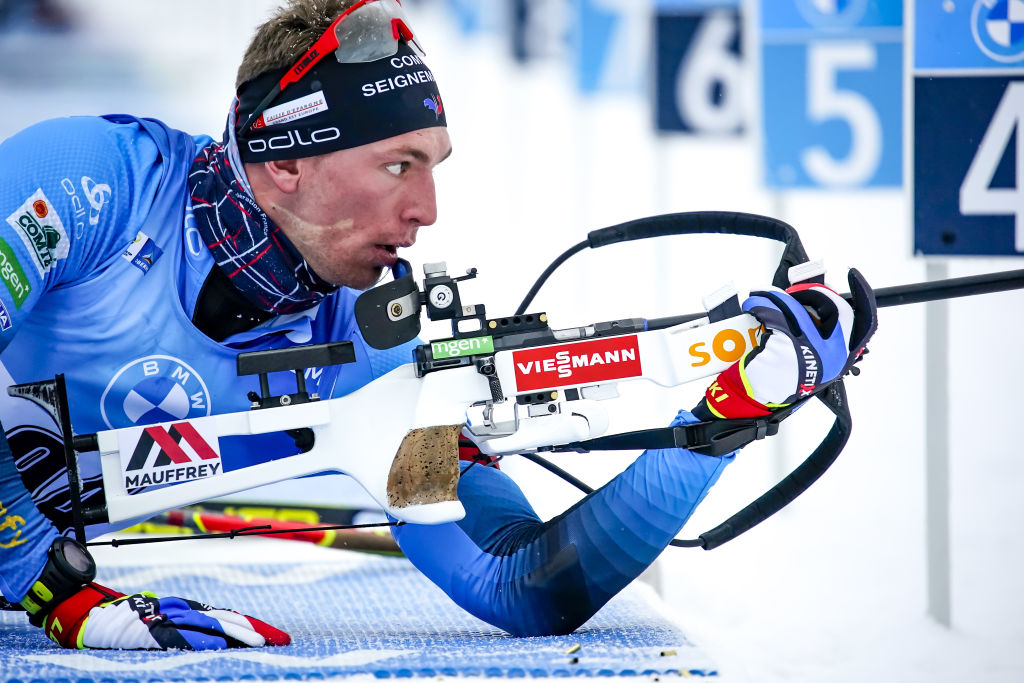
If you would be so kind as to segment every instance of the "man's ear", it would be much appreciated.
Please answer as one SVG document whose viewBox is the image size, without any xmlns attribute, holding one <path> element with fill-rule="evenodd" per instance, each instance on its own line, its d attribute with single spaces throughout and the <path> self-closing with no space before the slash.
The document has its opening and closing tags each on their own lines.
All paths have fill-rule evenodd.
<svg viewBox="0 0 1024 683">
<path fill-rule="evenodd" d="M 298 160 L 264 161 L 264 167 L 268 176 L 279 191 L 290 194 L 296 192 L 301 177 L 300 164 Z"/>
</svg>

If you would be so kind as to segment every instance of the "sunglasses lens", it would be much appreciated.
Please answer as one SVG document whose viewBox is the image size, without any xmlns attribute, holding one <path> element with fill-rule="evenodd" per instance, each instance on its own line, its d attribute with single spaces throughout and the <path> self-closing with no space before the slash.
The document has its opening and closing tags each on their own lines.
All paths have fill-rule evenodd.
<svg viewBox="0 0 1024 683">
<path fill-rule="evenodd" d="M 339 22 L 335 30 L 339 46 L 335 53 L 339 62 L 344 63 L 370 62 L 391 56 L 397 52 L 400 39 L 405 40 L 421 55 L 423 51 L 413 37 L 406 18 L 399 4 L 393 0 L 372 0 L 356 10 Z"/>
</svg>

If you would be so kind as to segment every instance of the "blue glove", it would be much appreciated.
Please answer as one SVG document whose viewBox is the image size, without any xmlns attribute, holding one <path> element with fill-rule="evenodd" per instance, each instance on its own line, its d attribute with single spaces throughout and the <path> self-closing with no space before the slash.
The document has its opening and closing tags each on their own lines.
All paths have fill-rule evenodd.
<svg viewBox="0 0 1024 683">
<path fill-rule="evenodd" d="M 801 399 L 809 397 L 848 372 L 861 355 L 868 340 L 877 327 L 877 307 L 872 290 L 856 270 L 850 270 L 850 282 L 856 309 L 832 289 L 817 283 L 799 284 L 784 291 L 777 289 L 753 292 L 742 306 L 763 324 L 765 330 L 758 345 L 717 377 L 694 412 L 703 419 L 761 417 Z"/>
</svg>

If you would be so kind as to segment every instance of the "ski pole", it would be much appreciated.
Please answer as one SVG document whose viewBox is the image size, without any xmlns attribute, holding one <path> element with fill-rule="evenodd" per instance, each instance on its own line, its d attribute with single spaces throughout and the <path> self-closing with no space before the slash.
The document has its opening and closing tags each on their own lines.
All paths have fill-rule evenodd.
<svg viewBox="0 0 1024 683">
<path fill-rule="evenodd" d="M 306 523 L 259 517 L 243 517 L 194 509 L 175 509 L 157 515 L 132 530 L 147 533 L 155 526 L 158 531 L 162 525 L 200 533 L 233 533 L 237 535 L 273 535 L 281 539 L 305 542 L 326 547 L 392 555 L 402 555 L 401 551 L 389 534 L 340 528 L 336 525 L 317 527 Z M 180 540 L 187 540 L 189 536 L 183 536 Z"/>
</svg>

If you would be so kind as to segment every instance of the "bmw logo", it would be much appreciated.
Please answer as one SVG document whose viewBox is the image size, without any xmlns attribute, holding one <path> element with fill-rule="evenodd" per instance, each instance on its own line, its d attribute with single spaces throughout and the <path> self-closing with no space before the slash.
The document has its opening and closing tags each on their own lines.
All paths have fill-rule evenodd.
<svg viewBox="0 0 1024 683">
<path fill-rule="evenodd" d="M 971 18 L 971 29 L 975 42 L 984 53 L 993 60 L 1004 63 L 1015 63 L 1024 60 L 1024 0 L 975 0 Z"/>
<path fill-rule="evenodd" d="M 101 416 L 108 427 L 117 428 L 207 416 L 211 411 L 210 395 L 205 382 L 191 366 L 177 358 L 163 355 L 153 355 L 138 359 L 120 368 L 108 384 L 101 397 Z"/>
<path fill-rule="evenodd" d="M 800 13 L 807 22 L 813 26 L 820 27 L 847 27 L 857 24 L 862 18 L 867 7 L 867 0 L 797 0 L 796 4 Z"/>
</svg>

